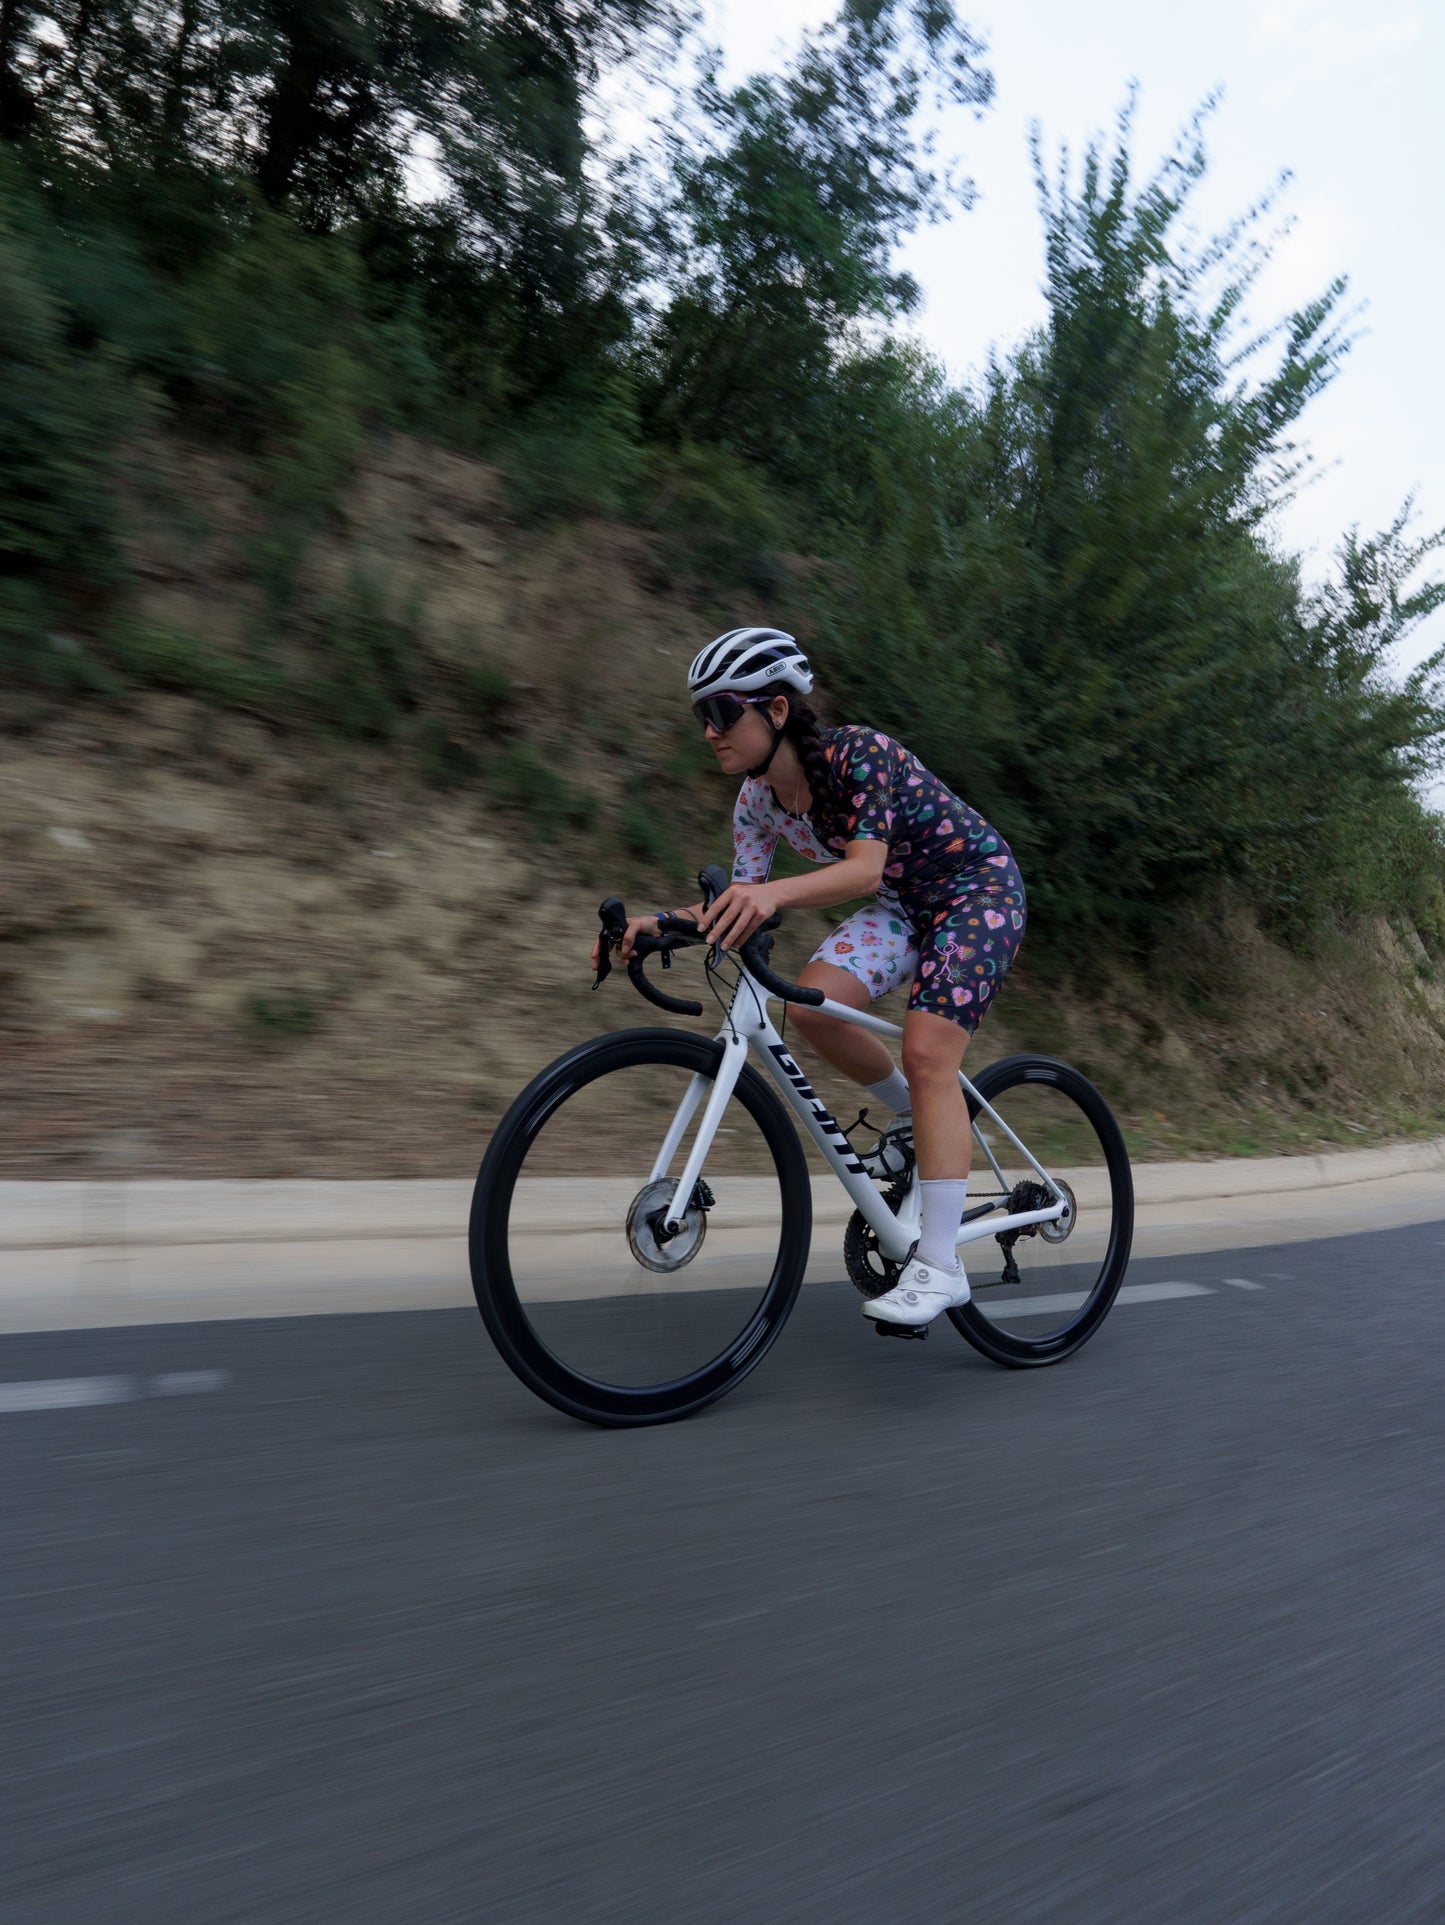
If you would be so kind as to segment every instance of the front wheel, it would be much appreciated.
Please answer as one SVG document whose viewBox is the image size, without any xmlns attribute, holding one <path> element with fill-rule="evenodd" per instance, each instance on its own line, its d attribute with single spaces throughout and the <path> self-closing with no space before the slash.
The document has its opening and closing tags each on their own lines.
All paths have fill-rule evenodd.
<svg viewBox="0 0 1445 1925">
<path fill-rule="evenodd" d="M 975 1153 L 969 1191 L 970 1210 L 989 1202 L 1016 1212 L 1047 1207 L 1051 1199 L 1009 1131 L 1068 1193 L 1069 1209 L 1060 1220 L 967 1242 L 960 1249 L 973 1292 L 970 1303 L 948 1313 L 957 1330 L 980 1352 L 999 1364 L 1031 1368 L 1064 1360 L 1096 1332 L 1117 1296 L 1129 1260 L 1134 1212 L 1132 1176 L 1122 1132 L 1099 1090 L 1075 1068 L 1049 1057 L 1017 1054 L 987 1065 L 974 1080 L 976 1088 L 1006 1129 L 980 1110 L 974 1110 Z"/>
<path fill-rule="evenodd" d="M 478 1174 L 470 1222 L 470 1266 L 479 1310 L 502 1357 L 521 1381 L 560 1411 L 605 1426 L 644 1426 L 685 1416 L 724 1395 L 756 1367 L 781 1331 L 801 1285 L 811 1238 L 811 1190 L 802 1148 L 781 1104 L 753 1069 L 744 1064 L 677 1234 L 667 1235 L 666 1211 L 724 1056 L 722 1044 L 678 1031 L 638 1028 L 599 1038 L 562 1056 L 523 1090 L 499 1126 Z"/>
</svg>

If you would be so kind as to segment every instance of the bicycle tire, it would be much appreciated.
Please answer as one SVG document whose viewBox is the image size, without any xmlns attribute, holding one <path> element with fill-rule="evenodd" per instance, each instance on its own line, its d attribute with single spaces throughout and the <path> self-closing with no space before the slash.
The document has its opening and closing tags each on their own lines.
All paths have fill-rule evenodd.
<svg viewBox="0 0 1445 1925">
<path fill-rule="evenodd" d="M 720 1042 L 666 1029 L 640 1028 L 613 1033 L 578 1046 L 547 1067 L 519 1094 L 500 1124 L 482 1162 L 474 1192 L 469 1227 L 469 1258 L 474 1292 L 481 1317 L 504 1363 L 535 1395 L 571 1417 L 605 1427 L 635 1427 L 674 1421 L 713 1403 L 750 1375 L 776 1341 L 795 1303 L 809 1255 L 812 1221 L 811 1184 L 799 1138 L 780 1101 L 751 1065 L 744 1065 L 734 1095 L 754 1120 L 772 1157 L 780 1191 L 782 1235 L 769 1278 L 750 1318 L 731 1343 L 700 1368 L 668 1382 L 643 1387 L 605 1383 L 568 1367 L 537 1335 L 517 1291 L 507 1237 L 511 1199 L 531 1141 L 568 1096 L 610 1072 L 639 1065 L 663 1065 L 714 1075 L 723 1051 Z"/>
<path fill-rule="evenodd" d="M 1116 1298 L 1126 1270 L 1132 1242 L 1134 1197 L 1131 1168 L 1123 1135 L 1107 1103 L 1095 1085 L 1070 1064 L 1042 1055 L 1018 1054 L 990 1063 L 973 1080 L 979 1095 L 991 1104 L 1011 1089 L 1026 1083 L 1048 1084 L 1078 1104 L 1104 1151 L 1112 1214 L 1109 1239 L 1097 1279 L 1072 1320 L 1039 1340 L 997 1328 L 978 1300 L 948 1311 L 949 1320 L 972 1346 L 991 1361 L 1013 1368 L 1035 1368 L 1055 1364 L 1074 1354 L 1098 1330 Z"/>
</svg>

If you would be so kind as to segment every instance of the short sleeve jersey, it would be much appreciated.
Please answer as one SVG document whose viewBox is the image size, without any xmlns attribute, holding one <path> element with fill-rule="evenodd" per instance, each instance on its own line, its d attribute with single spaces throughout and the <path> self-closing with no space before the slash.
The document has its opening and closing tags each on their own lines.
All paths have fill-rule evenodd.
<svg viewBox="0 0 1445 1925">
<path fill-rule="evenodd" d="M 895 739 L 865 727 L 845 726 L 823 732 L 825 754 L 844 813 L 842 821 L 823 835 L 811 815 L 793 815 L 782 807 L 765 777 L 750 777 L 742 784 L 734 810 L 734 882 L 766 880 L 779 837 L 805 858 L 819 863 L 840 860 L 854 839 L 883 840 L 889 848 L 879 896 L 906 903 L 941 899 L 973 873 L 1010 866 L 1011 856 L 1002 837 Z"/>
</svg>

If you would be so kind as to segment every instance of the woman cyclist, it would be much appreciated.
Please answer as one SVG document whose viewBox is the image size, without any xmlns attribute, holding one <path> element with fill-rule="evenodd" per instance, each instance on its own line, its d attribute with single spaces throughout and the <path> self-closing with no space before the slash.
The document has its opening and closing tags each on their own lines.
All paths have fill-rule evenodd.
<svg viewBox="0 0 1445 1925">
<path fill-rule="evenodd" d="M 737 948 L 771 915 L 786 908 L 833 906 L 865 895 L 875 900 L 845 920 L 819 948 L 798 980 L 855 1009 L 909 981 L 900 1072 L 882 1039 L 806 1006 L 792 1006 L 795 1026 L 826 1060 L 899 1118 L 889 1133 L 911 1129 L 922 1189 L 920 1237 L 894 1289 L 863 1304 L 871 1319 L 918 1327 L 970 1297 L 956 1242 L 966 1204 L 973 1135 L 958 1075 L 966 1046 L 1018 950 L 1027 916 L 1023 884 L 1005 840 L 894 739 L 866 727 L 823 728 L 807 700 L 815 678 L 795 639 L 776 629 L 752 627 L 730 630 L 699 652 L 689 670 L 689 694 L 722 771 L 744 777 L 735 805 L 733 883 L 711 906 L 680 910 L 726 948 Z M 769 882 L 772 857 L 780 837 L 819 868 L 816 873 Z M 657 917 L 631 918 L 620 953 L 628 961 L 638 933 L 659 934 Z"/>
</svg>

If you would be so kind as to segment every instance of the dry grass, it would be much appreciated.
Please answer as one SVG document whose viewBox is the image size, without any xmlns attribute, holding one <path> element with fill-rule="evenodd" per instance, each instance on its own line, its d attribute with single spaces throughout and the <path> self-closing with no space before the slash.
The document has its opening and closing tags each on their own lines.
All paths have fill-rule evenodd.
<svg viewBox="0 0 1445 1925">
<path fill-rule="evenodd" d="M 586 804 L 566 833 L 498 808 L 487 785 L 487 759 L 505 746 L 484 740 L 481 782 L 443 792 L 425 786 L 407 756 L 272 729 L 177 696 L 79 712 L 0 740 L 0 1032 L 7 1096 L 0 1175 L 447 1175 L 469 1170 L 514 1091 L 546 1061 L 597 1031 L 657 1020 L 619 977 L 593 997 L 587 961 L 600 895 L 683 899 L 692 869 L 727 852 L 727 789 L 689 768 L 678 703 L 678 673 L 712 616 L 655 591 L 642 538 L 596 523 L 522 532 L 507 521 L 489 470 L 394 440 L 368 466 L 311 566 L 337 573 L 363 544 L 401 593 L 415 590 L 434 649 L 462 647 L 514 666 L 527 744 Z M 1029 1047 L 1075 1059 L 1105 1087 L 1142 1156 L 1248 1154 L 1438 1130 L 1445 1122 L 1445 993 L 1413 939 L 1377 926 L 1299 959 L 1229 914 L 1183 934 L 1155 984 L 1117 968 L 1072 981 L 1043 981 L 1025 955 L 971 1060 Z M 233 646 L 256 611 L 243 560 L 251 513 L 241 480 L 207 456 L 179 451 L 165 479 L 173 515 L 155 498 L 134 539 L 144 611 Z M 800 914 L 779 943 L 780 967 L 801 965 L 828 919 Z M 846 1122 L 856 1113 L 856 1094 L 820 1071 L 818 1090 Z M 699 965 L 682 962 L 670 982 L 700 987 Z"/>
<path fill-rule="evenodd" d="M 188 702 L 155 700 L 107 741 L 74 722 L 56 735 L 9 744 L 0 778 L 0 1002 L 8 1113 L 0 1174 L 60 1176 L 115 1164 L 145 1174 L 388 1175 L 461 1173 L 474 1164 L 490 1128 L 518 1086 L 564 1048 L 598 1031 L 655 1020 L 619 977 L 591 996 L 587 960 L 598 897 L 611 887 L 649 898 L 667 885 L 607 856 L 603 831 L 566 849 L 535 847 L 479 793 L 427 791 L 384 758 L 278 743 L 247 723 L 210 721 L 204 757 L 191 744 L 201 718 Z M 1445 1071 L 1445 997 L 1402 941 L 1378 929 L 1306 963 L 1236 927 L 1220 943 L 1219 974 L 1177 978 L 1169 995 L 1119 971 L 1093 991 L 1040 981 L 1025 960 L 975 1045 L 974 1064 L 1013 1048 L 1040 1048 L 1076 1060 L 1107 1090 L 1141 1155 L 1244 1154 L 1366 1140 L 1440 1127 Z M 798 916 L 778 952 L 782 967 L 800 965 L 826 923 Z M 845 1120 L 857 1112 L 854 1093 L 820 1071 L 818 1089 Z M 701 985 L 698 962 L 685 958 L 670 979 L 679 992 Z M 1203 967 L 1210 932 L 1200 930 L 1194 952 Z M 726 796 L 716 793 L 716 829 L 725 826 Z"/>
</svg>

